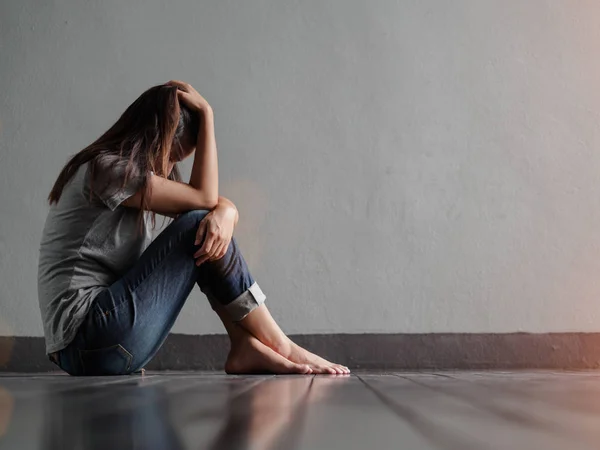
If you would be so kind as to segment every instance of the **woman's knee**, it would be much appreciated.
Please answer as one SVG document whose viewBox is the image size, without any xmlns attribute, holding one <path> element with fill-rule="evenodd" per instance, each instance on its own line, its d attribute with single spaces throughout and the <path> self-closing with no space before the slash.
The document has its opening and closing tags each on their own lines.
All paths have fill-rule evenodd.
<svg viewBox="0 0 600 450">
<path fill-rule="evenodd" d="M 161 234 L 165 236 L 187 232 L 196 231 L 198 228 L 200 223 L 210 211 L 206 210 L 193 210 L 181 214 L 172 222 L 169 225 Z"/>
<path fill-rule="evenodd" d="M 196 221 L 200 222 L 210 211 L 211 210 L 193 210 L 180 214 L 177 218 L 177 220 L 189 220 Z"/>
<path fill-rule="evenodd" d="M 193 210 L 181 214 L 175 219 L 174 223 L 184 224 L 188 227 L 198 226 L 199 224 L 210 211 L 208 210 Z"/>
</svg>

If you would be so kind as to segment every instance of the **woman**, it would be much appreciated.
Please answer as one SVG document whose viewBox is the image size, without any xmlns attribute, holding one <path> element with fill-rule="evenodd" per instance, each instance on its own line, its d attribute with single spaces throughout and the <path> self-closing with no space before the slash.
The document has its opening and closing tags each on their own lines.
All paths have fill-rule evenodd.
<svg viewBox="0 0 600 450">
<path fill-rule="evenodd" d="M 253 373 L 257 372 L 347 374 L 349 369 L 320 358 L 295 344 L 281 331 L 264 304 L 265 296 L 251 275 L 232 234 L 238 219 L 237 209 L 231 201 L 218 195 L 218 171 L 213 112 L 207 101 L 187 83 L 172 81 L 145 91 L 105 134 L 73 157 L 62 170 L 49 196 L 50 209 L 41 242 L 38 281 L 39 298 L 49 358 L 67 373 L 74 375 L 115 375 L 132 373 L 144 367 L 162 345 L 195 283 L 199 285 L 223 323 L 232 342 L 225 367 L 226 373 Z M 172 217 L 174 221 L 151 243 L 149 237 L 156 213 Z M 189 183 L 181 182 L 176 163 L 195 154 Z"/>
</svg>

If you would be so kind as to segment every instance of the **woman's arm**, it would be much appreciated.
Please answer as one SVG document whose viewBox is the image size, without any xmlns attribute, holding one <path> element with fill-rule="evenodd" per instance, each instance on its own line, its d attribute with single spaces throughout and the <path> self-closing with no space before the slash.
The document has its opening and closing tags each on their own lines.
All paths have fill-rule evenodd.
<svg viewBox="0 0 600 450">
<path fill-rule="evenodd" d="M 197 143 L 193 166 L 190 178 L 189 185 L 193 187 L 200 192 L 203 192 L 210 203 L 217 204 L 219 200 L 218 189 L 218 163 L 216 141 L 214 129 L 214 115 L 212 109 L 208 104 L 198 107 L 200 118 L 200 127 L 197 139 Z"/>
<path fill-rule="evenodd" d="M 163 215 L 172 216 L 191 210 L 204 209 L 211 210 L 217 206 L 219 200 L 218 191 L 218 166 L 216 142 L 214 127 L 214 115 L 212 109 L 206 100 L 193 88 L 188 84 L 172 81 L 172 85 L 183 86 L 183 90 L 178 90 L 179 99 L 198 111 L 200 118 L 200 124 L 192 171 L 189 183 L 181 183 L 151 174 L 148 178 L 151 194 L 147 201 L 147 209 Z M 124 201 L 123 205 L 142 209 L 142 189 L 131 197 Z"/>
<path fill-rule="evenodd" d="M 200 117 L 200 121 L 193 167 L 190 178 L 189 185 L 201 192 L 207 197 L 210 203 L 218 204 L 218 166 L 216 140 L 214 129 L 214 116 L 212 108 L 206 100 L 189 84 L 177 80 L 173 80 L 166 83 L 178 87 L 177 93 L 179 101 L 198 111 Z"/>
<path fill-rule="evenodd" d="M 233 211 L 234 215 L 234 225 L 236 227 L 239 220 L 239 213 L 237 208 L 233 202 L 225 197 L 219 196 L 219 200 L 217 205 L 214 209 L 218 208 L 229 209 Z M 171 218 L 175 218 L 179 215 L 175 213 L 163 213 L 161 214 Z"/>
</svg>

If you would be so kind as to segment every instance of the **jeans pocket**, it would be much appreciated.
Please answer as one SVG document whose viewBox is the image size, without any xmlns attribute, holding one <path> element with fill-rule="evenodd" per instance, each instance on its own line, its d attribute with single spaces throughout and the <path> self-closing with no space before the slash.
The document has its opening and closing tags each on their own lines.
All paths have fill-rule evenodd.
<svg viewBox="0 0 600 450">
<path fill-rule="evenodd" d="M 90 350 L 79 350 L 83 373 L 83 375 L 124 375 L 130 372 L 133 355 L 122 346 L 118 344 L 113 346 Z"/>
</svg>

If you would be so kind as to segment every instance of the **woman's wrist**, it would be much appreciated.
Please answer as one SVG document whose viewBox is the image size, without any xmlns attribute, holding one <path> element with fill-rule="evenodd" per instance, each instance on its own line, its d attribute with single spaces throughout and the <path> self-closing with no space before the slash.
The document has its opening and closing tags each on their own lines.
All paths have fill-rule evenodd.
<svg viewBox="0 0 600 450">
<path fill-rule="evenodd" d="M 223 209 L 225 210 L 229 210 L 233 211 L 237 213 L 237 209 L 235 205 L 230 201 L 229 200 L 222 197 L 221 198 L 220 196 L 217 204 L 217 208 Z"/>
<path fill-rule="evenodd" d="M 199 108 L 197 109 L 199 116 L 199 121 L 198 142 L 203 142 L 205 138 L 205 134 L 208 132 L 210 133 L 214 133 L 214 117 L 212 109 L 209 105 L 205 108 Z"/>
<path fill-rule="evenodd" d="M 230 213 L 235 219 L 236 225 L 239 218 L 239 213 L 236 206 L 231 201 L 224 197 L 219 197 L 218 203 L 215 209 L 219 209 L 225 213 L 229 215 Z"/>
<path fill-rule="evenodd" d="M 203 118 L 212 118 L 214 117 L 214 113 L 211 106 L 208 104 L 204 105 L 198 105 L 197 110 L 200 114 L 202 119 Z"/>
</svg>

